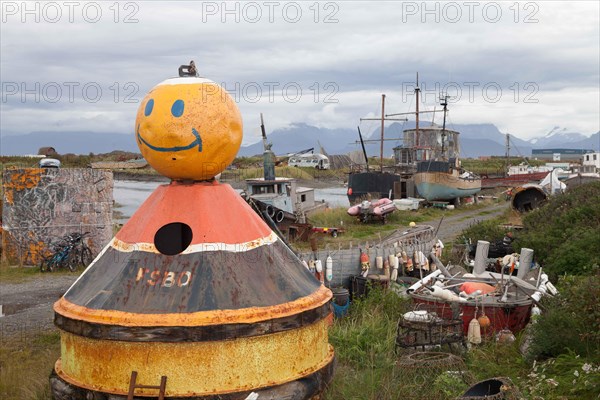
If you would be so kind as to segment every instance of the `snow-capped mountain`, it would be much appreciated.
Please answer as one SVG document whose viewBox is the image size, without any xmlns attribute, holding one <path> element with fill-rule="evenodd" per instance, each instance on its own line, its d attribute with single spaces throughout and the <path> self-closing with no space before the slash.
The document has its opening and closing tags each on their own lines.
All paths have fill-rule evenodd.
<svg viewBox="0 0 600 400">
<path fill-rule="evenodd" d="M 578 132 L 574 132 L 566 128 L 555 126 L 547 133 L 541 137 L 530 139 L 529 141 L 534 147 L 539 148 L 565 147 L 565 144 L 568 144 L 585 140 L 588 137 Z"/>
</svg>

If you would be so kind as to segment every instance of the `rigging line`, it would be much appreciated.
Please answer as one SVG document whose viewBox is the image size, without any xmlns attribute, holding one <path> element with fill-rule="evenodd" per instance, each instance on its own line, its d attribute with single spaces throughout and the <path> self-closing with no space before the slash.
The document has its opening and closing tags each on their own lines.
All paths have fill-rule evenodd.
<svg viewBox="0 0 600 400">
<path fill-rule="evenodd" d="M 511 142 L 512 146 L 512 148 L 516 149 L 516 150 L 520 157 L 524 159 L 528 165 L 530 165 L 529 164 L 526 159 L 521 153 L 519 149 L 514 142 L 510 137 L 510 133 L 509 135 L 509 141 Z"/>
<path fill-rule="evenodd" d="M 366 133 L 370 136 L 365 136 L 365 138 L 370 138 L 373 133 L 373 124 L 375 124 L 375 121 L 373 120 L 369 120 L 368 126 L 366 126 Z M 380 107 L 379 104 L 374 115 L 375 116 L 379 115 L 381 114 L 380 109 Z M 359 118 L 359 125 L 362 125 L 363 120 L 360 120 Z"/>
</svg>

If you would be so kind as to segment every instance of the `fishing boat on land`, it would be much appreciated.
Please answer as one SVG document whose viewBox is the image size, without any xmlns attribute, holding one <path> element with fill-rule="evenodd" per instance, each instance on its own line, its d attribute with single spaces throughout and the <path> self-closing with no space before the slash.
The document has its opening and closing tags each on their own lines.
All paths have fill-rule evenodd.
<svg viewBox="0 0 600 400">
<path fill-rule="evenodd" d="M 424 309 L 440 318 L 451 319 L 462 318 L 464 335 L 469 333 L 470 325 L 476 320 L 482 335 L 493 335 L 508 331 L 512 334 L 516 334 L 525 328 L 530 319 L 534 305 L 538 303 L 542 296 L 556 294 L 556 289 L 548 280 L 547 275 L 542 273 L 541 268 L 530 270 L 530 266 L 533 265 L 533 250 L 525 248 L 521 250 L 520 261 L 517 276 L 486 271 L 486 264 L 489 242 L 479 241 L 473 273 L 467 273 L 461 266 L 450 266 L 446 267 L 433 256 L 434 261 L 438 269 L 411 286 L 407 291 L 415 304 L 422 305 Z"/>
<path fill-rule="evenodd" d="M 460 166 L 458 159 L 451 159 L 447 161 L 434 161 L 430 160 L 417 163 L 417 172 L 414 176 L 415 185 L 420 195 L 428 201 L 454 201 L 461 198 L 471 196 L 481 191 L 481 179 L 475 174 L 469 171 L 464 171 Z"/>
<path fill-rule="evenodd" d="M 428 128 L 438 134 L 436 139 L 442 145 L 439 153 L 429 153 L 430 146 L 423 146 L 422 150 L 424 154 L 422 161 L 417 161 L 417 170 L 413 177 L 419 195 L 429 201 L 451 201 L 456 202 L 461 198 L 471 196 L 481 191 L 481 178 L 475 174 L 462 168 L 459 158 L 459 144 L 458 140 L 459 132 L 452 130 L 446 129 L 447 100 L 449 96 L 443 96 L 442 103 L 444 115 L 442 129 Z"/>
<path fill-rule="evenodd" d="M 349 172 L 347 188 L 347 195 L 351 205 L 355 205 L 368 199 L 368 201 L 386 198 L 391 199 L 405 197 L 414 197 L 415 193 L 411 178 L 413 172 L 411 166 L 407 169 L 400 166 L 396 166 L 390 167 L 384 166 L 383 157 L 384 141 L 397 139 L 385 139 L 385 121 L 405 121 L 406 119 L 393 118 L 385 115 L 385 103 L 386 95 L 382 93 L 381 112 L 381 118 L 361 118 L 361 121 L 370 120 L 376 120 L 381 122 L 380 138 L 364 140 L 359 126 L 358 129 L 359 138 L 365 162 L 364 169 L 360 166 L 356 167 Z M 374 169 L 370 167 L 367 153 L 365 147 L 365 143 L 373 143 L 380 142 L 380 164 L 379 169 Z"/>
<path fill-rule="evenodd" d="M 287 231 L 290 224 L 297 222 L 305 222 L 305 217 L 326 208 L 328 204 L 324 201 L 316 202 L 313 188 L 302 187 L 298 185 L 296 179 L 279 177 L 275 177 L 275 155 L 271 149 L 271 144 L 267 142 L 266 133 L 262 113 L 261 115 L 261 123 L 264 151 L 263 155 L 264 173 L 262 178 L 246 179 L 246 190 L 240 194 L 255 210 L 263 218 L 268 218 L 277 225 L 280 230 Z"/>
<path fill-rule="evenodd" d="M 382 198 L 399 199 L 419 196 L 429 201 L 452 201 L 478 193 L 481 189 L 481 178 L 471 172 L 463 170 L 458 159 L 459 150 L 458 137 L 460 133 L 446 128 L 447 96 L 442 97 L 443 110 L 419 111 L 419 99 L 420 91 L 417 74 L 416 86 L 414 90 L 416 109 L 411 112 L 385 114 L 385 95 L 382 95 L 381 118 L 361 118 L 361 120 L 381 120 L 381 139 L 364 140 L 359 128 L 359 136 L 366 162 L 366 171 L 351 171 L 348 181 L 348 195 L 351 205 L 357 204 L 369 197 L 373 199 Z M 408 121 L 404 116 L 415 115 L 415 128 L 403 130 L 403 138 L 389 139 L 384 138 L 385 121 Z M 380 171 L 370 171 L 366 151 L 364 146 L 365 142 L 380 142 Z M 394 148 L 395 164 L 393 168 L 383 168 L 383 143 L 387 140 L 402 140 L 402 145 Z M 441 127 L 431 122 L 430 126 L 420 126 L 420 115 L 426 113 L 434 113 L 443 111 L 444 121 Z"/>
<path fill-rule="evenodd" d="M 511 142 L 510 135 L 506 133 L 506 142 L 505 140 L 506 154 L 505 156 L 506 160 L 505 168 L 503 173 L 494 175 L 488 174 L 482 174 L 482 188 L 511 187 L 533 182 L 538 182 L 545 178 L 550 172 L 553 169 L 543 166 L 531 166 L 526 160 L 518 165 L 509 165 Z"/>
</svg>

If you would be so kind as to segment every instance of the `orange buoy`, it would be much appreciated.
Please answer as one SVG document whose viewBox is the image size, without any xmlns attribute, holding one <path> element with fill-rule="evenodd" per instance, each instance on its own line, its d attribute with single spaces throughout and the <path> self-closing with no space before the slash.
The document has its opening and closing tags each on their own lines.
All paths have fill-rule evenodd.
<svg viewBox="0 0 600 400">
<path fill-rule="evenodd" d="M 141 206 L 79 278 L 54 305 L 55 321 L 61 335 L 61 357 L 56 363 L 50 381 L 54 400 L 94 398 L 126 398 L 128 394 L 157 399 L 160 390 L 151 387 L 160 384 L 166 398 L 207 399 L 244 399 L 249 397 L 310 399 L 318 397 L 332 378 L 335 352 L 328 342 L 332 293 L 314 277 L 294 254 L 231 187 L 213 179 L 235 156 L 241 142 L 241 118 L 235 102 L 217 85 L 203 78 L 172 78 L 155 87 L 142 102 L 136 123 L 136 137 L 142 153 L 153 168 L 172 179 L 172 183 L 159 186 Z"/>
<path fill-rule="evenodd" d="M 481 328 L 484 329 L 488 328 L 490 326 L 491 322 L 488 316 L 485 313 L 481 313 L 483 314 L 477 319 L 479 323 Z"/>
</svg>

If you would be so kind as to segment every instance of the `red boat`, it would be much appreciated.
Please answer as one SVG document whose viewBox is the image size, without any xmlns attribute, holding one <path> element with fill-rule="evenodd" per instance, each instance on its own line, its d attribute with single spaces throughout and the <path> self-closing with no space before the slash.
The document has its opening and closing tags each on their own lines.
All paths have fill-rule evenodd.
<svg viewBox="0 0 600 400">
<path fill-rule="evenodd" d="M 482 188 L 509 187 L 517 186 L 523 184 L 531 182 L 537 182 L 545 178 L 549 173 L 549 171 L 544 171 L 540 172 L 535 172 L 523 174 L 508 175 L 498 176 L 494 176 L 482 175 Z"/>
<path fill-rule="evenodd" d="M 459 303 L 463 325 L 463 333 L 467 335 L 470 321 L 481 316 L 483 311 L 490 321 L 490 326 L 481 330 L 482 335 L 486 335 L 490 336 L 504 329 L 508 329 L 515 334 L 524 329 L 529 322 L 531 311 L 533 304 L 532 300 L 523 295 L 521 300 L 516 300 L 506 303 L 500 303 L 490 298 L 483 300 L 483 308 L 481 301 L 476 303 L 472 301 L 464 303 Z M 421 308 L 435 313 L 440 317 L 446 319 L 452 319 L 453 313 L 452 309 L 448 302 L 439 300 L 427 295 L 415 294 L 411 294 L 413 301 L 416 305 L 422 304 L 426 307 Z"/>
<path fill-rule="evenodd" d="M 462 320 L 463 334 L 468 335 L 470 322 L 475 318 L 481 322 L 484 315 L 490 321 L 482 324 L 481 335 L 490 336 L 507 329 L 515 334 L 524 329 L 529 322 L 534 302 L 539 301 L 542 295 L 555 292 L 546 274 L 542 274 L 540 269 L 530 270 L 533 259 L 533 249 L 522 248 L 520 255 L 506 256 L 502 261 L 511 271 L 507 273 L 486 272 L 486 263 L 490 242 L 479 241 L 478 244 L 473 273 L 468 273 L 459 266 L 445 266 L 431 253 L 432 267 L 439 268 L 414 284 L 407 290 L 416 305 L 415 309 L 426 310 L 428 314 L 446 320 Z M 519 264 L 516 276 L 511 275 L 517 264 Z"/>
</svg>

